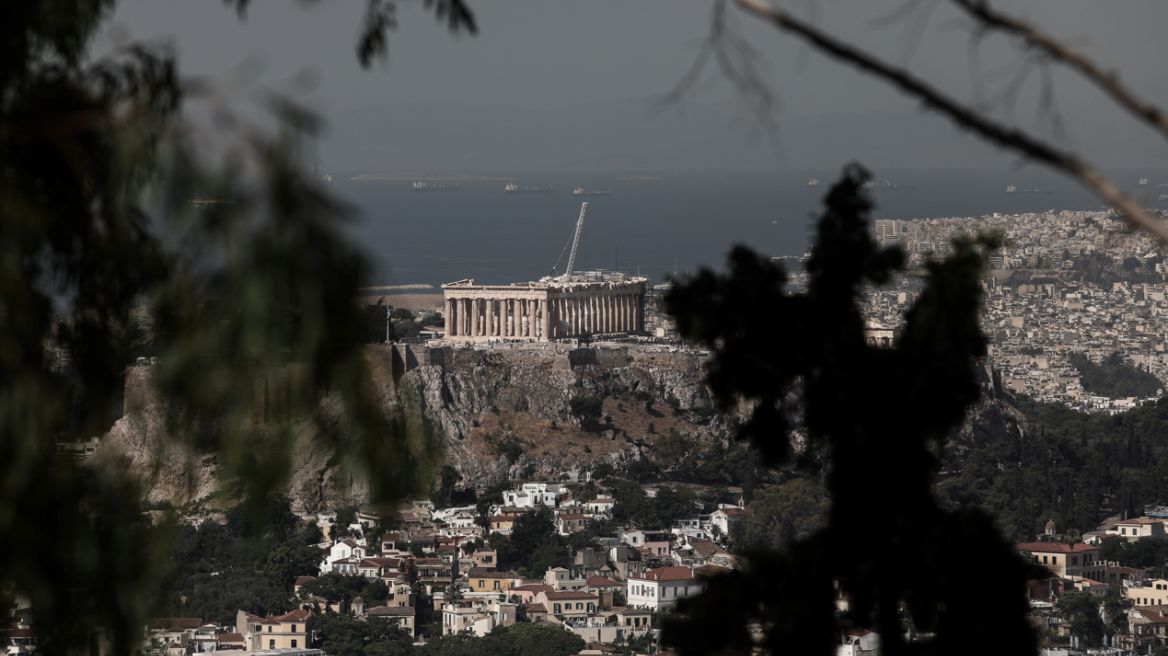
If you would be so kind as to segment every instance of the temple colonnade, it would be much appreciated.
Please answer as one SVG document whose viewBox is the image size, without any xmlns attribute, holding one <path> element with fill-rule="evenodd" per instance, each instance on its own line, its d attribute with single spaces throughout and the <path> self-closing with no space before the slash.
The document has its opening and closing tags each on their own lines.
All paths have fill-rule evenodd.
<svg viewBox="0 0 1168 656">
<path fill-rule="evenodd" d="M 446 337 L 462 339 L 477 338 L 517 338 L 543 341 L 586 334 L 639 332 L 644 330 L 644 302 L 646 286 L 644 277 L 626 281 L 610 282 L 527 283 L 508 286 L 475 286 L 471 279 L 443 285 L 445 300 Z"/>
</svg>

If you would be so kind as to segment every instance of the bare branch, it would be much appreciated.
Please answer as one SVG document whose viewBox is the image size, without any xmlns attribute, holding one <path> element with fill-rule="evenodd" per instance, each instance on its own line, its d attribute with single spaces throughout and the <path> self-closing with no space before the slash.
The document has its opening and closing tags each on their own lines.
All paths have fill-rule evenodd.
<svg viewBox="0 0 1168 656">
<path fill-rule="evenodd" d="M 987 0 L 951 0 L 980 22 L 985 28 L 994 29 L 1019 37 L 1029 46 L 1077 71 L 1095 84 L 1106 94 L 1123 107 L 1152 126 L 1168 139 L 1168 116 L 1161 109 L 1142 99 L 1120 81 L 1119 75 L 1112 71 L 1104 71 L 1086 58 L 1072 50 L 1063 43 L 1039 30 L 1031 24 L 992 9 Z"/>
<path fill-rule="evenodd" d="M 874 56 L 836 38 L 799 19 L 785 10 L 768 5 L 762 0 L 735 0 L 740 7 L 775 26 L 779 30 L 792 34 L 809 43 L 821 52 L 883 80 L 920 101 L 924 106 L 940 112 L 959 126 L 975 133 L 990 142 L 1061 171 L 1085 184 L 1126 217 L 1128 221 L 1152 234 L 1163 244 L 1168 244 L 1168 227 L 1143 209 L 1134 199 L 1130 198 L 1111 181 L 1073 153 L 1063 151 L 1011 126 L 993 120 L 948 96 L 908 71 L 894 67 Z"/>
</svg>

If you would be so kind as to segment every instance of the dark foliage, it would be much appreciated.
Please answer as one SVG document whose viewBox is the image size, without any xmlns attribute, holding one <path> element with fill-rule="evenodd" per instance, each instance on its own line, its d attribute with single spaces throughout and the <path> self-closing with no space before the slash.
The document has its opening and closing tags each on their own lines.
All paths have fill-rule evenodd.
<svg viewBox="0 0 1168 656">
<path fill-rule="evenodd" d="M 1082 375 L 1081 381 L 1084 389 L 1092 394 L 1115 398 L 1125 398 L 1130 397 L 1145 398 L 1155 396 L 1157 391 L 1164 388 L 1164 384 L 1153 375 L 1124 362 L 1118 353 L 1114 353 L 1098 365 L 1094 364 L 1083 353 L 1070 354 L 1068 359 Z"/>
<path fill-rule="evenodd" d="M 1116 415 L 1087 415 L 1059 405 L 1038 403 L 1023 397 L 1018 399 L 1018 409 L 1026 416 L 1029 429 L 1025 436 L 1015 428 L 1009 432 L 1007 441 L 975 447 L 965 459 L 950 458 L 946 465 L 950 473 L 935 489 L 942 502 L 976 504 L 994 513 L 1006 537 L 1019 542 L 1032 540 L 1050 519 L 1055 521 L 1058 533 L 1093 531 L 1106 515 L 1127 513 L 1130 518 L 1141 515 L 1145 506 L 1168 502 L 1168 399 Z"/>
<path fill-rule="evenodd" d="M 879 632 L 884 654 L 916 653 L 924 644 L 906 645 L 899 610 L 903 602 L 917 631 L 934 633 L 927 649 L 947 654 L 1034 654 L 1036 643 L 1022 592 L 1030 567 L 999 534 L 987 513 L 968 508 L 945 510 L 931 493 L 940 442 L 979 395 L 972 361 L 986 350 L 979 326 L 980 278 L 985 250 L 998 244 L 990 238 L 955 240 L 950 257 L 928 264 L 928 280 L 894 348 L 868 347 L 855 297 L 864 281 L 881 284 L 904 259 L 898 249 L 880 250 L 867 234 L 870 202 L 861 188 L 869 174 L 853 165 L 827 195 L 807 270 L 811 277 L 807 293 L 786 296 L 784 270 L 740 246 L 731 253 L 728 274 L 720 276 L 706 270 L 674 287 L 664 301 L 683 335 L 715 349 L 707 377 L 720 408 L 727 410 L 745 397 L 757 405 L 738 435 L 751 441 L 770 464 L 791 458 L 788 436 L 792 386 L 800 380 L 803 416 L 811 439 L 808 449 L 831 461 L 827 487 L 832 503 L 826 527 L 780 551 L 755 552 L 748 570 L 713 578 L 705 594 L 678 604 L 687 620 L 666 623 L 663 640 L 686 656 L 727 651 L 749 653 L 758 646 L 746 626 L 755 621 L 763 627 L 762 646 L 774 653 L 834 654 L 839 627 L 832 602 L 834 580 L 855 596 L 845 622 Z M 977 580 L 977 587 L 959 585 L 958 580 Z M 959 573 L 951 563 L 967 564 Z"/>
<path fill-rule="evenodd" d="M 594 396 L 584 395 L 572 397 L 569 402 L 571 413 L 580 420 L 581 426 L 584 430 L 593 431 L 599 430 L 600 426 L 600 421 L 603 411 L 603 399 Z"/>
<path fill-rule="evenodd" d="M 528 623 L 520 623 L 507 627 L 499 627 L 483 638 L 477 638 L 463 634 L 443 636 L 429 641 L 419 651 L 419 656 L 567 656 L 578 653 L 585 648 L 584 640 L 575 634 L 553 626 Z"/>
<path fill-rule="evenodd" d="M 365 342 L 370 343 L 389 343 L 396 340 L 395 327 L 390 318 L 390 312 L 396 312 L 393 308 L 385 303 L 385 298 L 381 297 L 376 304 L 369 304 L 365 306 L 366 334 Z"/>
<path fill-rule="evenodd" d="M 493 532 L 489 538 L 491 548 L 497 550 L 500 567 L 507 568 L 530 573 L 534 576 L 540 576 L 549 567 L 564 566 L 567 559 L 567 551 L 563 537 L 558 534 L 554 521 L 554 515 L 548 507 L 528 512 L 516 518 L 510 537 Z"/>
<path fill-rule="evenodd" d="M 313 632 L 312 647 L 323 650 L 331 656 L 407 656 L 412 652 L 412 642 L 408 634 L 393 622 L 385 618 L 373 617 L 361 620 L 351 615 L 327 612 L 314 618 L 312 628 Z M 370 649 L 376 645 L 383 645 L 374 649 Z"/>
<path fill-rule="evenodd" d="M 388 588 L 386 584 L 379 580 L 370 581 L 360 576 L 343 575 L 336 572 L 330 572 L 301 586 L 299 596 L 302 600 L 312 596 L 319 596 L 331 602 L 350 602 L 358 596 L 365 600 L 367 607 L 386 600 L 388 596 Z"/>
</svg>

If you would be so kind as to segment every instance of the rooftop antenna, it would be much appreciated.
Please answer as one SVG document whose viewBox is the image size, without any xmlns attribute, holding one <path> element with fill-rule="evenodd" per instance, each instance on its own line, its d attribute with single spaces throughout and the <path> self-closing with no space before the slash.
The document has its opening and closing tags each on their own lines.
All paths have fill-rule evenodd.
<svg viewBox="0 0 1168 656">
<path fill-rule="evenodd" d="M 577 251 L 588 204 L 588 202 L 583 202 L 576 227 L 571 250 L 565 272 L 560 279 L 561 282 L 567 282 L 573 271 Z"/>
</svg>

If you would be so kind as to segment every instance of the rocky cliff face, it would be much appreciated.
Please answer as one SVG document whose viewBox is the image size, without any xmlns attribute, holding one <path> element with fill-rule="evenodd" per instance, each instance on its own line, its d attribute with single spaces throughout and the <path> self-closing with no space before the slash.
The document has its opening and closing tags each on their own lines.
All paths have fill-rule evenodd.
<svg viewBox="0 0 1168 656">
<path fill-rule="evenodd" d="M 701 357 L 689 354 L 639 353 L 622 348 L 605 353 L 575 352 L 571 362 L 557 354 L 509 358 L 505 352 L 479 352 L 478 359 L 456 367 L 422 366 L 403 375 L 398 382 L 398 400 L 402 411 L 420 413 L 440 429 L 443 452 L 463 477 L 462 485 L 487 486 L 509 478 L 550 478 L 566 471 L 582 470 L 604 462 L 620 467 L 645 454 L 652 444 L 644 436 L 616 426 L 597 436 L 578 430 L 579 420 L 572 415 L 570 403 L 574 397 L 629 398 L 636 392 L 647 392 L 656 404 L 665 405 L 669 399 L 676 399 L 678 407 L 686 409 L 710 403 L 710 395 L 702 380 Z M 521 418 L 499 427 L 500 437 L 510 437 L 530 445 L 516 460 L 484 450 L 482 442 L 492 433 L 474 425 L 488 416 Z M 563 437 L 565 429 L 572 437 L 560 441 L 588 447 L 540 451 L 540 444 Z M 662 414 L 661 428 L 668 430 L 673 424 Z M 628 401 L 628 412 L 638 402 Z M 693 432 L 705 432 L 704 427 L 694 427 Z"/>
<path fill-rule="evenodd" d="M 458 469 L 464 486 L 482 487 L 517 478 L 556 478 L 561 472 L 585 470 L 603 462 L 619 467 L 651 454 L 658 436 L 675 433 L 699 440 L 727 439 L 726 426 L 716 423 L 698 424 L 667 405 L 673 399 L 682 411 L 710 404 L 710 395 L 702 380 L 703 356 L 628 349 L 581 349 L 574 351 L 450 351 L 426 355 L 411 366 L 395 366 L 386 349 L 372 346 L 368 355 L 376 393 L 388 414 L 396 416 L 417 432 L 434 433 L 446 460 Z M 117 467 L 139 483 L 148 501 L 168 500 L 180 506 L 213 493 L 220 473 L 220 454 L 201 452 L 191 441 L 172 435 L 172 427 L 183 425 L 172 406 L 145 393 L 102 440 L 99 460 Z M 333 447 L 316 433 L 311 421 L 294 422 L 288 493 L 299 513 L 364 502 L 369 492 L 367 481 L 335 462 Z M 1025 431 L 1025 422 L 988 371 L 983 371 L 984 399 L 971 410 L 968 420 L 951 438 L 960 448 L 1005 438 L 1012 422 Z M 600 431 L 585 432 L 571 412 L 571 399 L 584 395 L 604 398 L 605 421 Z M 336 399 L 323 399 L 323 412 L 338 418 L 344 410 Z M 523 452 L 504 454 L 497 448 L 502 440 L 521 445 Z M 261 425 L 249 437 L 261 446 L 267 438 Z M 132 383 L 140 389 L 149 388 L 139 372 Z"/>
<path fill-rule="evenodd" d="M 424 425 L 434 433 L 446 460 L 460 470 L 463 485 L 478 486 L 518 477 L 548 477 L 606 462 L 621 466 L 643 454 L 652 444 L 621 430 L 591 436 L 579 430 L 569 404 L 576 395 L 607 397 L 645 391 L 660 405 L 674 397 L 682 409 L 709 403 L 709 395 L 701 380 L 701 360 L 697 355 L 660 353 L 630 353 L 627 349 L 560 351 L 449 351 L 445 364 L 415 366 L 407 372 L 396 371 L 385 348 L 371 347 L 368 356 L 376 394 L 386 410 L 420 431 Z M 213 493 L 220 474 L 220 453 L 200 451 L 195 440 L 173 434 L 184 423 L 177 409 L 152 392 L 149 367 L 132 369 L 128 389 L 127 412 L 102 440 L 98 461 L 115 467 L 140 485 L 145 499 L 184 505 Z M 368 482 L 335 461 L 332 447 L 316 433 L 311 421 L 294 422 L 288 491 L 296 510 L 305 512 L 362 502 L 368 498 Z M 523 417 L 530 430 L 520 432 L 532 447 L 513 462 L 504 456 L 491 454 L 482 442 L 489 436 L 475 426 L 485 414 L 494 418 Z M 567 434 L 580 442 L 590 439 L 596 448 L 541 451 L 534 446 L 544 441 L 538 433 L 556 423 L 555 438 Z M 326 415 L 338 416 L 345 410 L 332 399 L 324 399 L 321 406 Z M 268 438 L 259 424 L 248 436 L 261 449 Z"/>
<path fill-rule="evenodd" d="M 220 454 L 198 448 L 199 440 L 188 435 L 181 435 L 184 422 L 181 410 L 169 403 L 157 402 L 121 417 L 103 438 L 95 464 L 113 467 L 138 485 L 145 500 L 151 502 L 168 501 L 176 505 L 182 505 L 206 498 L 214 492 L 220 480 L 221 467 Z M 312 422 L 301 420 L 292 423 L 289 453 L 290 479 L 286 490 L 296 512 L 307 512 L 346 505 L 368 499 L 368 480 L 333 462 L 335 451 L 331 444 L 320 436 Z M 258 457 L 267 450 L 279 447 L 274 437 L 266 433 L 262 426 L 255 426 L 248 434 L 250 452 Z M 335 417 L 344 410 L 336 399 L 327 398 L 321 401 L 324 412 Z M 207 430 L 219 430 L 215 425 Z"/>
</svg>

